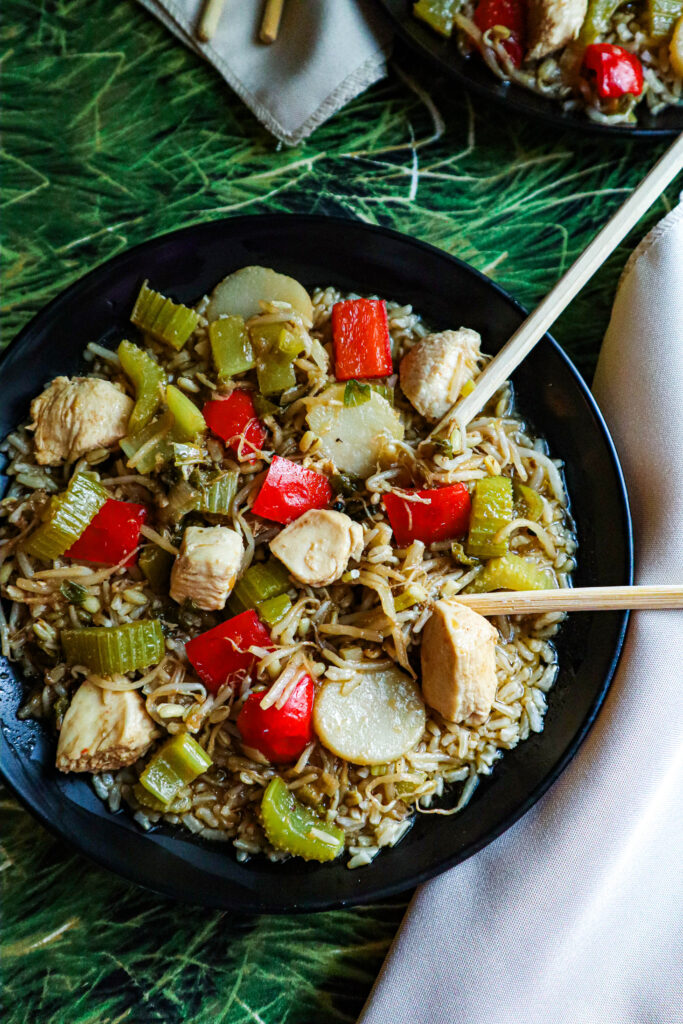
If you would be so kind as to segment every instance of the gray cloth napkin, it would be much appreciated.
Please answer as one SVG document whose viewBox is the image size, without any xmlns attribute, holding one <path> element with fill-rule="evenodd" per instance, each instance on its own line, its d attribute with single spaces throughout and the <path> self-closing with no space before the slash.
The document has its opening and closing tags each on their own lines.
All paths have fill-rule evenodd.
<svg viewBox="0 0 683 1024">
<path fill-rule="evenodd" d="M 634 612 L 620 665 L 602 712 L 577 756 L 537 806 L 500 838 L 465 863 L 418 889 L 361 1018 L 361 1024 L 672 1024 L 683 1019 L 683 612 Z M 683 206 L 678 206 L 638 247 L 622 276 L 593 386 L 620 454 L 632 505 L 636 546 L 636 583 L 683 583 Z"/>
<path fill-rule="evenodd" d="M 183 42 L 210 62 L 270 132 L 287 144 L 297 144 L 357 95 L 386 74 L 385 58 L 391 43 L 391 30 L 373 0 L 286 0 L 278 37 L 275 43 L 266 46 L 257 39 L 265 0 L 226 0 L 215 36 L 209 43 L 201 43 L 195 35 L 204 0 L 139 0 Z"/>
</svg>

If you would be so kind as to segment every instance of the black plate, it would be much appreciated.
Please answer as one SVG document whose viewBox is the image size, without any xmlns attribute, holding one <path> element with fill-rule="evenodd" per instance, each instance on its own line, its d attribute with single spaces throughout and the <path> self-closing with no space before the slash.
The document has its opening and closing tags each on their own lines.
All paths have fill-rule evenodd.
<svg viewBox="0 0 683 1024">
<path fill-rule="evenodd" d="M 475 53 L 465 56 L 459 50 L 455 39 L 445 39 L 412 14 L 413 0 L 378 0 L 390 17 L 399 36 L 407 43 L 422 54 L 442 71 L 475 93 L 526 115 L 556 126 L 573 128 L 581 131 L 615 136 L 656 138 L 676 135 L 683 131 L 683 107 L 671 107 L 654 117 L 645 109 L 638 116 L 638 123 L 632 127 L 621 125 L 602 125 L 591 120 L 582 112 L 564 112 L 555 101 L 527 90 L 520 86 L 500 81 Z"/>
<path fill-rule="evenodd" d="M 1 663 L 2 775 L 42 823 L 102 865 L 139 884 L 183 901 L 254 912 L 311 910 L 367 902 L 407 888 L 465 859 L 505 830 L 539 798 L 574 755 L 596 715 L 616 667 L 627 617 L 619 613 L 572 615 L 557 641 L 561 670 L 550 698 L 545 730 L 505 755 L 464 812 L 452 818 L 422 816 L 396 849 L 383 851 L 372 865 L 350 872 L 342 862 L 322 866 L 295 860 L 277 866 L 260 857 L 239 865 L 229 844 L 208 844 L 182 831 L 142 833 L 125 811 L 112 816 L 83 777 L 62 775 L 54 769 L 55 739 L 40 723 L 16 719 L 21 687 L 12 665 Z M 81 352 L 90 340 L 112 345 L 128 330 L 128 316 L 142 279 L 182 301 L 194 301 L 230 271 L 248 264 L 265 264 L 292 275 L 308 286 L 326 284 L 412 303 L 434 328 L 469 325 L 482 332 L 485 350 L 494 353 L 521 322 L 524 310 L 487 278 L 442 251 L 389 230 L 331 218 L 287 215 L 237 218 L 194 226 L 150 241 L 98 267 L 56 299 L 22 331 L 0 363 L 3 400 L 0 412 L 0 438 L 27 416 L 30 400 L 54 374 L 75 372 L 82 367 Z M 597 407 L 576 370 L 555 342 L 546 337 L 514 376 L 521 410 L 548 439 L 553 454 L 567 461 L 566 477 L 581 545 L 576 585 L 630 583 L 632 560 L 629 508 L 617 457 Z"/>
</svg>

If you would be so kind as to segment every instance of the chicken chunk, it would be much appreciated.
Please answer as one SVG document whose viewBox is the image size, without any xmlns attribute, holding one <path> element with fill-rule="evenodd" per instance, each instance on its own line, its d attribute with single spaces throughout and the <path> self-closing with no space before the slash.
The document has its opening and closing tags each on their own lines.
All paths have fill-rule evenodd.
<svg viewBox="0 0 683 1024">
<path fill-rule="evenodd" d="M 577 37 L 585 19 L 588 5 L 587 0 L 531 0 L 529 7 L 529 39 L 528 58 L 540 59 L 556 51 Z"/>
<path fill-rule="evenodd" d="M 448 330 L 440 333 L 428 335 L 407 352 L 400 363 L 400 384 L 403 392 L 418 412 L 431 422 L 436 422 L 446 413 L 459 396 L 463 386 L 474 374 L 480 354 L 481 337 L 477 332 L 468 328 L 461 328 L 456 331 Z"/>
<path fill-rule="evenodd" d="M 345 514 L 330 510 L 311 510 L 282 530 L 270 544 L 271 551 L 301 583 L 316 587 L 326 586 L 338 580 L 345 571 L 350 559 L 358 560 L 363 550 L 363 531 L 361 525 L 354 522 Z"/>
<path fill-rule="evenodd" d="M 126 434 L 130 415 L 134 404 L 130 398 L 108 381 L 94 378 L 69 378 L 60 376 L 54 379 L 47 389 L 31 402 L 32 427 L 35 431 L 36 462 L 41 465 L 55 465 L 73 461 L 89 451 L 112 446 Z"/>
<path fill-rule="evenodd" d="M 489 715 L 497 689 L 495 658 L 497 631 L 484 617 L 456 601 L 441 600 L 435 603 L 432 613 L 424 629 L 421 648 L 422 688 L 425 701 L 448 721 L 459 722 L 474 726 L 483 724 Z"/>
<path fill-rule="evenodd" d="M 62 772 L 89 772 L 112 771 L 131 764 L 144 754 L 158 734 L 155 723 L 147 712 L 141 695 L 136 691 L 121 692 L 105 690 L 86 679 L 76 692 L 64 717 L 57 747 L 56 766 Z"/>
<path fill-rule="evenodd" d="M 184 533 L 180 551 L 172 567 L 170 591 L 171 598 L 179 603 L 189 597 L 198 608 L 205 610 L 218 610 L 224 608 L 227 599 L 233 588 L 240 570 L 243 553 L 242 539 L 237 532 L 226 527 L 188 527 Z"/>
</svg>

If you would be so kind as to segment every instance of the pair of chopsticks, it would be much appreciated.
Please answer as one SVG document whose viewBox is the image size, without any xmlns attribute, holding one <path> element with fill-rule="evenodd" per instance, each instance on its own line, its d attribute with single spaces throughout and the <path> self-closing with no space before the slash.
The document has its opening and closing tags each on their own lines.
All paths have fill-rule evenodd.
<svg viewBox="0 0 683 1024">
<path fill-rule="evenodd" d="M 683 169 L 683 134 L 681 134 L 601 231 L 483 371 L 470 394 L 457 400 L 430 433 L 429 437 L 444 436 L 453 430 L 452 444 L 462 446 L 467 425 L 511 375 L 567 306 L 666 187 Z M 458 595 L 456 600 L 485 615 L 539 613 L 555 611 L 578 611 L 683 608 L 683 585 L 667 586 L 632 586 L 583 588 L 518 592 L 505 591 L 474 595 Z"/>
<path fill-rule="evenodd" d="M 264 12 L 259 33 L 259 37 L 262 42 L 269 44 L 276 41 L 278 33 L 285 0 L 266 0 Z M 206 0 L 197 29 L 198 39 L 203 42 L 209 42 L 215 34 L 222 12 L 225 0 Z"/>
</svg>

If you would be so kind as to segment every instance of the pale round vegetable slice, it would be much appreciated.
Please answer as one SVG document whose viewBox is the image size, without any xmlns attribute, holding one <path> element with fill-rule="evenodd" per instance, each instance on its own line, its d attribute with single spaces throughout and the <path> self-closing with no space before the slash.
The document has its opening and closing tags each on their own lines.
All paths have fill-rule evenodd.
<svg viewBox="0 0 683 1024">
<path fill-rule="evenodd" d="M 319 692 L 314 705 L 313 718 L 314 729 L 321 742 L 333 753 L 352 763 L 366 765 L 385 763 L 396 759 L 414 748 L 420 740 L 424 731 L 426 718 L 424 706 L 417 683 L 398 668 L 392 667 L 385 670 L 359 673 L 357 679 L 352 682 L 327 681 Z"/>
<path fill-rule="evenodd" d="M 261 313 L 260 301 L 280 301 L 289 303 L 308 323 L 312 322 L 313 312 L 311 300 L 307 292 L 299 282 L 292 278 L 265 267 L 257 266 L 247 266 L 228 276 L 214 288 L 207 306 L 203 313 L 207 320 L 212 321 L 223 315 L 240 316 L 246 320 Z"/>
<path fill-rule="evenodd" d="M 399 415 L 387 400 L 373 389 L 368 400 L 359 405 L 347 406 L 343 404 L 345 385 L 341 384 L 326 389 L 317 401 L 308 409 L 307 420 L 309 427 L 320 440 L 320 450 L 343 472 L 365 478 L 375 471 L 378 457 L 384 444 L 391 439 L 401 440 L 404 435 L 404 428 Z"/>
</svg>

